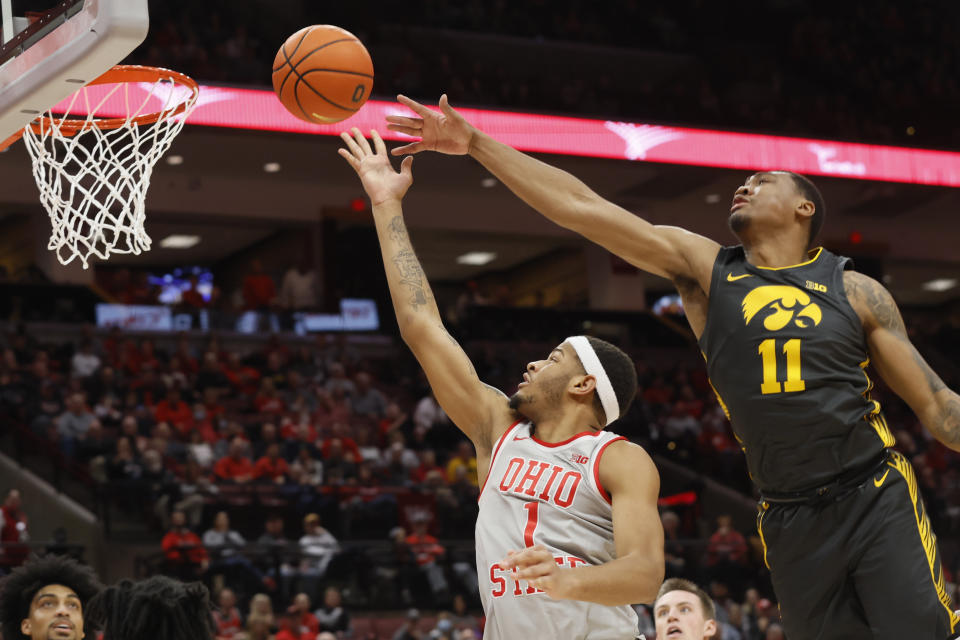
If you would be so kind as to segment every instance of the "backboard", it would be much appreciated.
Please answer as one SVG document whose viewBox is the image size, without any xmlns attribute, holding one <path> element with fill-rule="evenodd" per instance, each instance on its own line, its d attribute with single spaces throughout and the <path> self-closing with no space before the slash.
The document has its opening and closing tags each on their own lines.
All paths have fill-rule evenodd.
<svg viewBox="0 0 960 640">
<path fill-rule="evenodd" d="M 98 77 L 124 58 L 146 38 L 149 25 L 148 0 L 50 0 L 51 9 L 30 21 L 14 15 L 15 0 L 0 0 L 3 22 L 4 43 L 0 51 L 0 142 L 17 132 L 48 109 Z"/>
</svg>

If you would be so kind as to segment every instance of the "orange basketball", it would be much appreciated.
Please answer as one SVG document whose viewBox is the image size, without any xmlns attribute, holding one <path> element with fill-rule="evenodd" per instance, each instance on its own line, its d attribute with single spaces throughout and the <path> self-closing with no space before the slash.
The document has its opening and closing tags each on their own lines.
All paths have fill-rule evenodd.
<svg viewBox="0 0 960 640">
<path fill-rule="evenodd" d="M 338 122 L 351 116 L 367 101 L 373 85 L 373 65 L 368 52 L 361 42 L 350 32 L 332 25 L 314 25 L 300 30 L 288 38 L 278 52 L 273 65 L 272 82 L 276 94 L 287 110 L 297 117 L 310 123 L 325 124 Z"/>
</svg>

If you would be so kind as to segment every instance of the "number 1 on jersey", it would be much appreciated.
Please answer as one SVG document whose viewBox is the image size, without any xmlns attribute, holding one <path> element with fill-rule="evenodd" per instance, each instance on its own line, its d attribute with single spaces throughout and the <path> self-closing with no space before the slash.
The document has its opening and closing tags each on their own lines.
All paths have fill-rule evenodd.
<svg viewBox="0 0 960 640">
<path fill-rule="evenodd" d="M 538 523 L 538 517 L 539 501 L 524 503 L 524 508 L 527 512 L 527 522 L 524 531 L 524 543 L 525 547 L 530 547 L 534 546 L 533 535 Z"/>
<path fill-rule="evenodd" d="M 800 339 L 787 340 L 784 344 L 783 349 L 787 362 L 787 377 L 782 386 L 777 377 L 777 348 L 775 339 L 769 338 L 760 343 L 758 351 L 762 359 L 763 375 L 763 381 L 761 385 L 761 394 L 771 394 L 785 392 L 797 392 L 805 390 L 805 382 L 802 378 L 800 349 L 802 344 Z"/>
</svg>

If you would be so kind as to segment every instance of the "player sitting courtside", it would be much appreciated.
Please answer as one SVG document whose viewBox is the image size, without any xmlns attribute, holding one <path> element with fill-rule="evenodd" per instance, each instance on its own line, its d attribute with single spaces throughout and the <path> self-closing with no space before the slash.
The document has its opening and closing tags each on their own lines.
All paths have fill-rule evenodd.
<svg viewBox="0 0 960 640">
<path fill-rule="evenodd" d="M 653 225 L 599 196 L 576 178 L 484 135 L 452 109 L 443 95 L 439 113 L 404 97 L 400 100 L 420 117 L 387 116 L 392 130 L 422 138 L 392 151 L 396 154 L 433 150 L 451 154 L 470 154 L 525 202 L 552 221 L 578 232 L 641 269 L 671 279 L 681 295 L 686 316 L 706 359 L 708 373 L 745 453 L 750 475 L 762 494 L 757 525 L 789 640 L 939 640 L 960 636 L 960 621 L 951 606 L 937 545 L 911 464 L 893 449 L 894 437 L 878 402 L 869 397 L 873 385 L 865 369 L 871 363 L 890 388 L 908 403 L 931 434 L 946 446 L 960 452 L 960 396 L 945 385 L 911 343 L 894 300 L 880 283 L 853 270 L 851 260 L 812 246 L 825 217 L 824 199 L 810 179 L 787 171 L 764 171 L 750 176 L 735 192 L 727 221 L 741 245 L 729 247 L 678 227 Z"/>
<path fill-rule="evenodd" d="M 412 182 L 411 159 L 405 159 L 398 174 L 392 169 L 382 139 L 372 131 L 376 153 L 356 128 L 353 136 L 341 134 L 348 148 L 339 152 L 356 170 L 371 201 L 389 287 L 401 333 L 425 371 L 439 404 L 476 447 L 481 491 L 476 534 L 477 566 L 486 619 L 485 639 L 584 638 L 625 639 L 637 637 L 637 618 L 629 603 L 652 602 L 664 572 L 663 537 L 656 506 L 660 480 L 652 462 L 643 449 L 603 429 L 625 412 L 637 388 L 633 362 L 615 346 L 591 337 L 573 336 L 554 348 L 545 359 L 530 363 L 513 398 L 483 384 L 462 349 L 445 329 L 425 276 L 411 245 L 403 220 L 401 201 Z"/>
<path fill-rule="evenodd" d="M 84 607 L 99 591 L 101 586 L 92 570 L 67 557 L 49 555 L 41 558 L 34 558 L 11 572 L 0 584 L 0 620 L 2 624 L 2 637 L 6 640 L 82 640 L 84 636 Z"/>
</svg>

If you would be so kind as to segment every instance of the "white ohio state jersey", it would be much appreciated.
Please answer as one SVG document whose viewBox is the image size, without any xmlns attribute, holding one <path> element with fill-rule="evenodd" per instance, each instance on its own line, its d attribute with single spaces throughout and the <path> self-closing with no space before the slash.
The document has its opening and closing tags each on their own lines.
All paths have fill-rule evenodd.
<svg viewBox="0 0 960 640">
<path fill-rule="evenodd" d="M 498 567 L 509 551 L 540 544 L 551 550 L 558 565 L 573 568 L 584 565 L 599 565 L 615 559 L 611 502 L 599 479 L 599 461 L 608 444 L 625 438 L 604 431 L 583 433 L 561 443 L 545 443 L 534 437 L 531 422 L 517 422 L 495 444 L 488 474 L 480 494 L 475 540 L 480 593 L 486 617 L 484 640 L 533 640 L 538 639 L 589 640 L 631 640 L 637 637 L 638 621 L 635 611 L 629 606 L 611 607 L 580 601 L 556 600 Z"/>
</svg>

